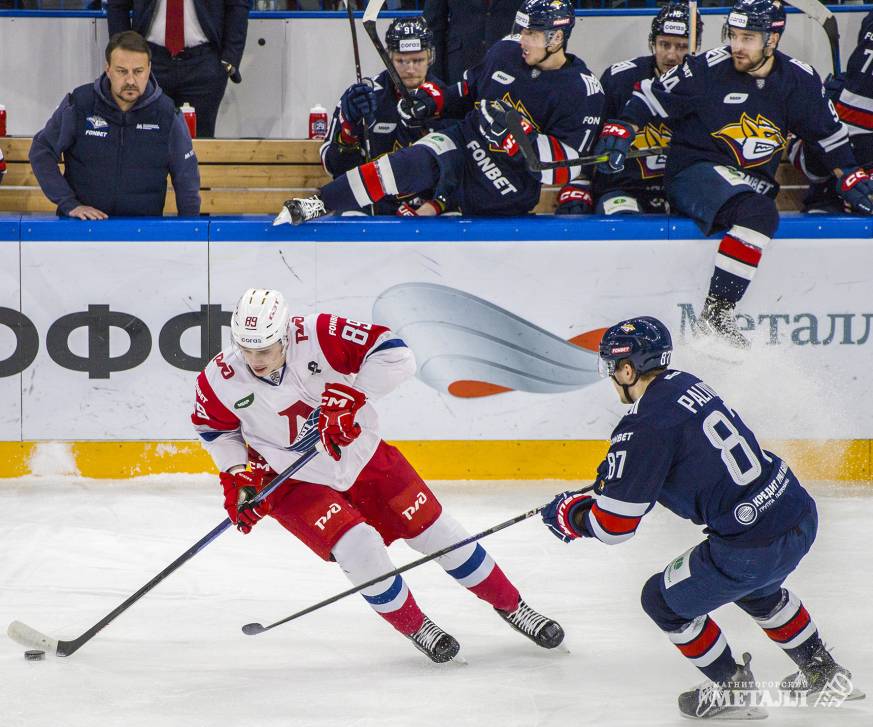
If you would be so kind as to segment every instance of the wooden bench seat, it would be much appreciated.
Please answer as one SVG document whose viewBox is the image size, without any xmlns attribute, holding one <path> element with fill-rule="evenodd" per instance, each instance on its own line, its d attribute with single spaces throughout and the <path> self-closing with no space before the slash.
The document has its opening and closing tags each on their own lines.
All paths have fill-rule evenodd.
<svg viewBox="0 0 873 727">
<path fill-rule="evenodd" d="M 202 212 L 214 215 L 255 214 L 275 214 L 289 196 L 309 194 L 329 180 L 321 165 L 319 154 L 320 141 L 303 140 L 240 139 L 202 139 L 193 141 L 200 165 Z M 0 212 L 54 212 L 55 207 L 41 192 L 27 158 L 31 137 L 0 137 L 0 144 L 7 161 L 7 175 L 0 189 Z M 782 187 L 778 200 L 780 211 L 798 210 L 807 184 L 802 175 L 790 165 L 784 162 L 779 167 L 778 178 Z M 544 187 L 535 212 L 550 212 L 555 209 L 558 190 L 554 187 Z M 173 192 L 167 195 L 165 214 L 175 214 L 176 209 Z"/>
</svg>

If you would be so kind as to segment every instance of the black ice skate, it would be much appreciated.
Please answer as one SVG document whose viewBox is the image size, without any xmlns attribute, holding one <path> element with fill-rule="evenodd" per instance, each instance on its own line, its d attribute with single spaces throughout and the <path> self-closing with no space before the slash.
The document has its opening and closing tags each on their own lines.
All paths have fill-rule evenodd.
<svg viewBox="0 0 873 727">
<path fill-rule="evenodd" d="M 524 635 L 543 648 L 550 649 L 557 647 L 564 640 L 564 632 L 561 626 L 555 621 L 538 613 L 526 604 L 520 597 L 518 605 L 514 611 L 505 611 L 495 608 L 497 614 L 514 629 Z"/>
<path fill-rule="evenodd" d="M 698 687 L 680 694 L 678 701 L 681 716 L 692 719 L 762 719 L 767 717 L 767 711 L 761 707 L 753 706 L 756 702 L 757 688 L 750 666 L 751 656 L 747 653 L 743 653 L 743 664 L 738 664 L 735 673 L 725 682 L 707 682 Z"/>
<path fill-rule="evenodd" d="M 285 201 L 282 209 L 273 222 L 273 226 L 290 223 L 296 226 L 306 221 L 326 215 L 328 212 L 322 200 L 318 196 L 313 196 L 308 198 L 294 198 Z"/>
<path fill-rule="evenodd" d="M 734 313 L 735 304 L 713 296 L 709 295 L 706 300 L 700 317 L 697 322 L 698 333 L 707 336 L 717 336 L 732 346 L 741 349 L 747 349 L 751 347 L 751 342 L 739 330 L 736 323 Z"/>
<path fill-rule="evenodd" d="M 864 698 L 866 693 L 854 688 L 850 671 L 836 663 L 829 651 L 822 643 L 813 654 L 808 662 L 801 666 L 801 670 L 785 678 L 780 684 L 780 688 L 795 697 L 805 696 L 808 704 L 828 702 L 827 704 Z"/>
<path fill-rule="evenodd" d="M 425 617 L 421 627 L 413 634 L 406 636 L 412 641 L 416 648 L 436 663 L 444 663 L 453 659 L 459 652 L 459 642 L 432 622 L 429 618 Z"/>
</svg>

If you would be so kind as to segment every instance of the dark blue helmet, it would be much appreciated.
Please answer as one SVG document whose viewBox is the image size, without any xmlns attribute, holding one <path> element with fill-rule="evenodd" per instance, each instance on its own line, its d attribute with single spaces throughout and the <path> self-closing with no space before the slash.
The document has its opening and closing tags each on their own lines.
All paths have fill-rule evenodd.
<svg viewBox="0 0 873 727">
<path fill-rule="evenodd" d="M 558 30 L 563 31 L 563 44 L 565 48 L 575 23 L 575 10 L 570 0 L 524 0 L 516 15 L 515 28 L 527 29 L 546 32 L 548 34 Z"/>
<path fill-rule="evenodd" d="M 386 33 L 385 44 L 388 50 L 392 52 L 407 52 L 430 51 L 434 48 L 433 33 L 423 16 L 407 17 L 395 18 L 390 24 Z"/>
<path fill-rule="evenodd" d="M 663 35 L 684 36 L 690 40 L 690 11 L 687 4 L 675 2 L 671 2 L 662 8 L 652 22 L 649 38 L 649 44 L 654 45 L 657 35 Z M 703 22 L 698 11 L 696 25 L 696 48 L 691 49 L 695 52 L 699 50 L 701 44 L 703 32 Z"/>
<path fill-rule="evenodd" d="M 723 28 L 723 39 L 727 38 L 728 28 L 734 28 L 765 33 L 765 44 L 771 33 L 783 33 L 786 25 L 786 13 L 781 0 L 737 0 L 731 9 Z"/>
<path fill-rule="evenodd" d="M 666 326 L 656 318 L 645 316 L 625 320 L 611 327 L 604 333 L 599 346 L 600 368 L 602 376 L 612 376 L 620 362 L 629 361 L 638 375 L 656 369 L 669 367 L 673 347 L 670 333 Z"/>
</svg>

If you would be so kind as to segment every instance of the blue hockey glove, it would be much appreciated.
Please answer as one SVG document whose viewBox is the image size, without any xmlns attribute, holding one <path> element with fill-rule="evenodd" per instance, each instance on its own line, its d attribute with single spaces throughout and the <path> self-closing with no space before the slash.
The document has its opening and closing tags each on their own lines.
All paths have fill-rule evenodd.
<svg viewBox="0 0 873 727">
<path fill-rule="evenodd" d="M 426 81 L 410 93 L 410 99 L 402 97 L 398 103 L 397 110 L 403 125 L 412 128 L 417 128 L 423 126 L 425 121 L 441 114 L 445 105 L 445 97 L 442 88 L 434 82 Z"/>
<path fill-rule="evenodd" d="M 833 74 L 829 74 L 824 81 L 823 85 L 825 92 L 825 96 L 834 102 L 840 95 L 845 85 L 845 75 L 841 73 L 835 76 Z"/>
<path fill-rule="evenodd" d="M 374 116 L 377 106 L 377 102 L 372 84 L 368 81 L 353 84 L 343 93 L 340 103 L 341 112 L 343 119 L 351 124 L 356 125 L 365 119 L 369 121 Z"/>
<path fill-rule="evenodd" d="M 591 192 L 591 185 L 590 181 L 584 180 L 577 180 L 566 185 L 561 189 L 557 199 L 557 206 L 555 210 L 556 215 L 568 214 L 572 215 L 591 214 L 593 210 L 593 198 Z"/>
<path fill-rule="evenodd" d="M 575 523 L 575 516 L 581 511 L 588 511 L 595 502 L 594 498 L 578 491 L 565 491 L 555 496 L 553 500 L 540 512 L 544 523 L 556 537 L 567 543 L 580 537 L 584 534 Z"/>
<path fill-rule="evenodd" d="M 858 167 L 844 172 L 843 176 L 836 180 L 836 190 L 839 195 L 852 211 L 867 215 L 873 215 L 873 181 L 863 168 Z"/>
<path fill-rule="evenodd" d="M 597 165 L 597 171 L 606 174 L 613 174 L 621 172 L 624 168 L 625 161 L 636 134 L 631 124 L 616 120 L 609 120 L 603 127 L 594 150 L 595 155 L 608 155 L 608 160 Z"/>
</svg>

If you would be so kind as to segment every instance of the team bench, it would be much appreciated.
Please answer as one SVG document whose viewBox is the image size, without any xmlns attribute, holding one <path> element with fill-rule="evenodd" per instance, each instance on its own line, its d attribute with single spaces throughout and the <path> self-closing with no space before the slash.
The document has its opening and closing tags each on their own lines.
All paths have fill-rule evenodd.
<svg viewBox="0 0 873 727">
<path fill-rule="evenodd" d="M 193 142 L 200 165 L 202 209 L 203 214 L 227 215 L 244 214 L 275 214 L 288 196 L 303 196 L 329 180 L 321 165 L 318 151 L 320 142 L 307 140 L 204 139 Z M 43 196 L 26 157 L 32 140 L 28 137 L 0 137 L 0 144 L 7 161 L 7 175 L 0 189 L 0 212 L 53 212 L 56 207 Z M 805 185 L 802 175 L 784 161 L 780 166 L 778 176 L 782 189 L 778 200 L 780 211 L 799 210 Z M 536 212 L 552 212 L 558 191 L 555 187 L 544 187 Z M 174 194 L 168 194 L 165 213 L 176 214 Z"/>
</svg>

